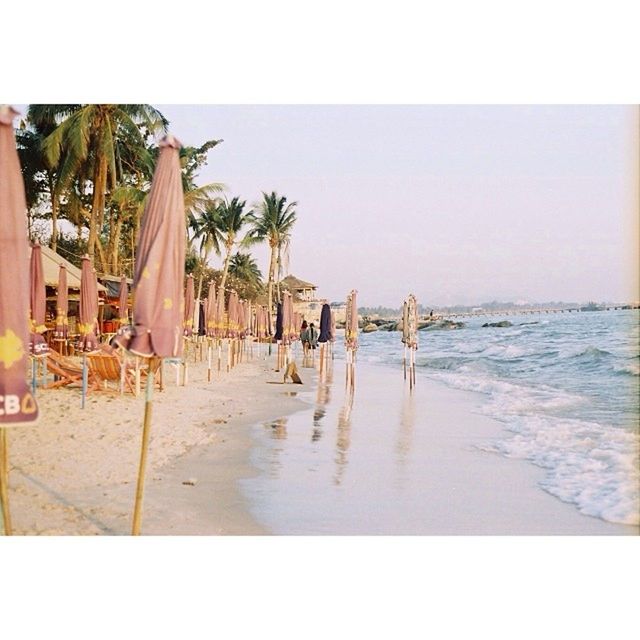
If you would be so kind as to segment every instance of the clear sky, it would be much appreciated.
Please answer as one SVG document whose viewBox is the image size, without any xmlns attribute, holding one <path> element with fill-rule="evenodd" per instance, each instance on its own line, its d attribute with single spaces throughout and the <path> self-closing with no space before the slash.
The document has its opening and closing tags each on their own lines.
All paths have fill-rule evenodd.
<svg viewBox="0 0 640 640">
<path fill-rule="evenodd" d="M 550 301 L 637 300 L 638 132 L 638 107 L 623 106 L 210 106 L 156 105 L 171 122 L 171 131 L 186 145 L 198 145 L 211 138 L 222 138 L 225 142 L 212 150 L 198 180 L 224 182 L 230 196 L 238 195 L 253 204 L 263 191 L 275 190 L 298 202 L 298 220 L 292 238 L 289 272 L 318 284 L 320 296 L 341 301 L 352 287 L 359 291 L 359 304 L 398 306 L 410 291 L 425 305 L 472 304 L 490 300 Z M 253 250 L 264 274 L 268 267 L 267 249 Z"/>
</svg>

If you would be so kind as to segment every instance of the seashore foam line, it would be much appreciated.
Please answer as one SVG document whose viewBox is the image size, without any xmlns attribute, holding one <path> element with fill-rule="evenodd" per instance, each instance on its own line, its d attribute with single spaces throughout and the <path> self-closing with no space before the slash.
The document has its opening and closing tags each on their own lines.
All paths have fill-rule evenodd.
<svg viewBox="0 0 640 640">
<path fill-rule="evenodd" d="M 340 502 L 332 502 L 321 512 L 329 491 L 314 497 L 303 469 L 282 467 L 282 482 L 272 494 L 276 501 L 264 501 L 264 489 L 270 487 L 268 469 L 255 462 L 274 442 L 265 435 L 264 424 L 287 415 L 289 438 L 276 444 L 302 460 L 310 442 L 296 441 L 296 435 L 309 433 L 317 384 L 317 371 L 300 368 L 305 385 L 266 384 L 282 380 L 271 359 L 246 362 L 206 383 L 206 363 L 190 363 L 190 383 L 185 387 L 170 385 L 156 396 L 145 501 L 143 535 L 381 534 L 488 535 L 514 534 L 537 535 L 565 534 L 608 535 L 638 534 L 638 527 L 611 523 L 581 514 L 573 505 L 561 502 L 538 487 L 545 471 L 526 461 L 507 458 L 477 448 L 493 438 L 505 437 L 504 424 L 476 412 L 481 394 L 449 388 L 440 382 L 421 377 L 414 395 L 413 450 L 406 455 L 422 468 L 403 512 L 385 513 L 386 496 L 373 486 L 362 495 L 357 522 L 336 511 Z M 86 410 L 80 410 L 77 391 L 57 390 L 39 394 L 46 427 L 11 429 L 12 464 L 10 489 L 15 532 L 19 534 L 86 535 L 129 535 L 140 434 L 141 398 L 100 394 L 89 397 Z M 345 474 L 357 473 L 356 459 L 380 460 L 391 449 L 388 442 L 400 434 L 398 420 L 407 392 L 400 372 L 385 366 L 358 362 L 355 403 L 351 416 L 351 460 Z M 344 362 L 333 362 L 333 391 L 323 419 L 328 428 L 322 444 L 330 443 L 343 404 Z M 320 512 L 300 519 L 282 509 L 287 504 L 317 507 Z M 327 464 L 334 464 L 334 451 L 326 452 Z M 366 466 L 360 471 L 371 476 Z"/>
</svg>

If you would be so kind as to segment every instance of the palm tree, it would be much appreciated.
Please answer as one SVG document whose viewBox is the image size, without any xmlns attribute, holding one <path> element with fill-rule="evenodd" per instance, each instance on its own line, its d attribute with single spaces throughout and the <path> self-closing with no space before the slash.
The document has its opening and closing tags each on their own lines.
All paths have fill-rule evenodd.
<svg viewBox="0 0 640 640">
<path fill-rule="evenodd" d="M 245 211 L 246 201 L 240 201 L 238 197 L 234 197 L 230 202 L 225 199 L 219 202 L 216 207 L 219 224 L 219 236 L 225 250 L 225 254 L 223 270 L 221 281 L 219 286 L 224 289 L 229 269 L 229 265 L 233 248 L 243 227 L 252 220 L 254 214 L 253 210 Z"/>
<path fill-rule="evenodd" d="M 286 196 L 278 196 L 276 192 L 269 194 L 263 192 L 263 200 L 257 205 L 258 215 L 252 215 L 252 227 L 248 234 L 244 244 L 267 241 L 271 250 L 270 262 L 268 276 L 268 310 L 272 312 L 273 298 L 273 285 L 276 267 L 277 257 L 283 246 L 287 246 L 291 233 L 292 228 L 296 220 L 296 210 L 297 202 L 292 202 L 288 204 Z"/>
<path fill-rule="evenodd" d="M 231 257 L 229 265 L 229 275 L 244 281 L 251 285 L 259 288 L 262 284 L 262 274 L 254 258 L 248 253 L 238 252 Z"/>
<path fill-rule="evenodd" d="M 200 246 L 199 253 L 201 266 L 197 298 L 201 299 L 203 275 L 203 271 L 208 261 L 210 254 L 214 251 L 217 255 L 221 255 L 221 247 L 224 243 L 224 237 L 221 229 L 222 224 L 218 208 L 218 201 L 211 203 L 197 215 L 193 211 L 188 217 L 188 226 L 193 234 L 192 241 L 194 242 L 200 241 Z"/>
<path fill-rule="evenodd" d="M 107 191 L 115 189 L 122 167 L 119 156 L 120 140 L 125 137 L 128 144 L 144 150 L 146 135 L 166 131 L 168 122 L 161 113 L 149 105 L 86 104 L 82 105 L 30 105 L 28 117 L 35 124 L 55 120 L 57 127 L 44 139 L 43 147 L 48 163 L 58 169 L 61 185 L 65 187 L 72 183 L 82 165 L 90 164 L 92 183 L 92 204 L 89 225 L 88 253 L 92 261 L 99 241 L 98 235 L 103 225 Z"/>
</svg>

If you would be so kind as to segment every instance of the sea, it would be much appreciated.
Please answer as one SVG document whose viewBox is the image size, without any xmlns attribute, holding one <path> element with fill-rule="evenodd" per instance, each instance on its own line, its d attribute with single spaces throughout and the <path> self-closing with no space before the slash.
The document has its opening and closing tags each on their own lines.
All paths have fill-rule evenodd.
<svg viewBox="0 0 640 640">
<path fill-rule="evenodd" d="M 636 310 L 551 313 L 467 318 L 460 329 L 427 329 L 419 331 L 419 347 L 416 360 L 416 378 L 424 376 L 441 382 L 450 387 L 479 393 L 481 398 L 478 410 L 504 424 L 504 437 L 477 446 L 503 456 L 527 460 L 545 471 L 540 488 L 584 513 L 614 523 L 636 524 L 640 523 L 638 442 L 640 390 L 640 313 Z M 357 360 L 398 369 L 402 367 L 402 350 L 398 348 L 399 332 L 378 332 L 360 335 Z M 511 326 L 486 327 L 482 324 L 507 320 Z"/>
</svg>

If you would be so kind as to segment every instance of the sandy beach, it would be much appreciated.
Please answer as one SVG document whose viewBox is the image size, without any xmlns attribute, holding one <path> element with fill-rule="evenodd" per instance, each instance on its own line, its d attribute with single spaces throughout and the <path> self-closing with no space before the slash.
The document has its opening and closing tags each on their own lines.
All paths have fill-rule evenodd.
<svg viewBox="0 0 640 640">
<path fill-rule="evenodd" d="M 243 507 L 237 489 L 236 477 L 252 472 L 247 465 L 249 449 L 247 426 L 264 415 L 277 415 L 300 408 L 301 403 L 289 394 L 293 385 L 265 384 L 282 380 L 280 375 L 268 369 L 265 361 L 257 359 L 239 364 L 229 373 L 215 373 L 211 383 L 206 382 L 206 363 L 189 363 L 189 385 L 176 387 L 171 367 L 166 368 L 167 385 L 164 391 L 155 393 L 144 507 L 143 532 L 150 534 L 238 534 L 263 532 Z M 12 429 L 9 435 L 10 459 L 10 500 L 15 534 L 42 535 L 128 535 L 130 530 L 139 456 L 144 398 L 103 392 L 90 395 L 85 409 L 80 409 L 80 393 L 78 389 L 39 391 L 38 398 L 42 412 L 39 426 Z M 214 451 L 216 464 L 203 467 L 200 461 L 204 451 Z M 174 470 L 177 462 L 185 462 L 184 472 Z M 182 484 L 194 478 L 196 485 Z"/>
<path fill-rule="evenodd" d="M 300 368 L 305 385 L 281 385 L 272 358 L 239 363 L 230 373 L 215 374 L 212 383 L 206 383 L 206 363 L 191 363 L 189 385 L 177 387 L 172 379 L 162 393 L 156 393 L 144 507 L 143 534 L 151 535 L 370 534 L 568 534 L 611 535 L 638 534 L 637 527 L 614 524 L 581 513 L 536 486 L 545 472 L 525 461 L 508 459 L 483 449 L 503 432 L 501 423 L 477 413 L 478 400 L 473 393 L 455 390 L 425 379 L 411 396 L 398 373 L 382 366 L 358 364 L 356 390 L 350 410 L 344 390 L 344 363 L 336 361 L 320 383 L 316 369 Z M 11 504 L 16 535 L 129 535 L 140 444 L 143 398 L 102 393 L 92 395 L 85 410 L 80 409 L 79 390 L 40 391 L 42 417 L 39 427 L 13 429 L 10 434 Z"/>
</svg>

